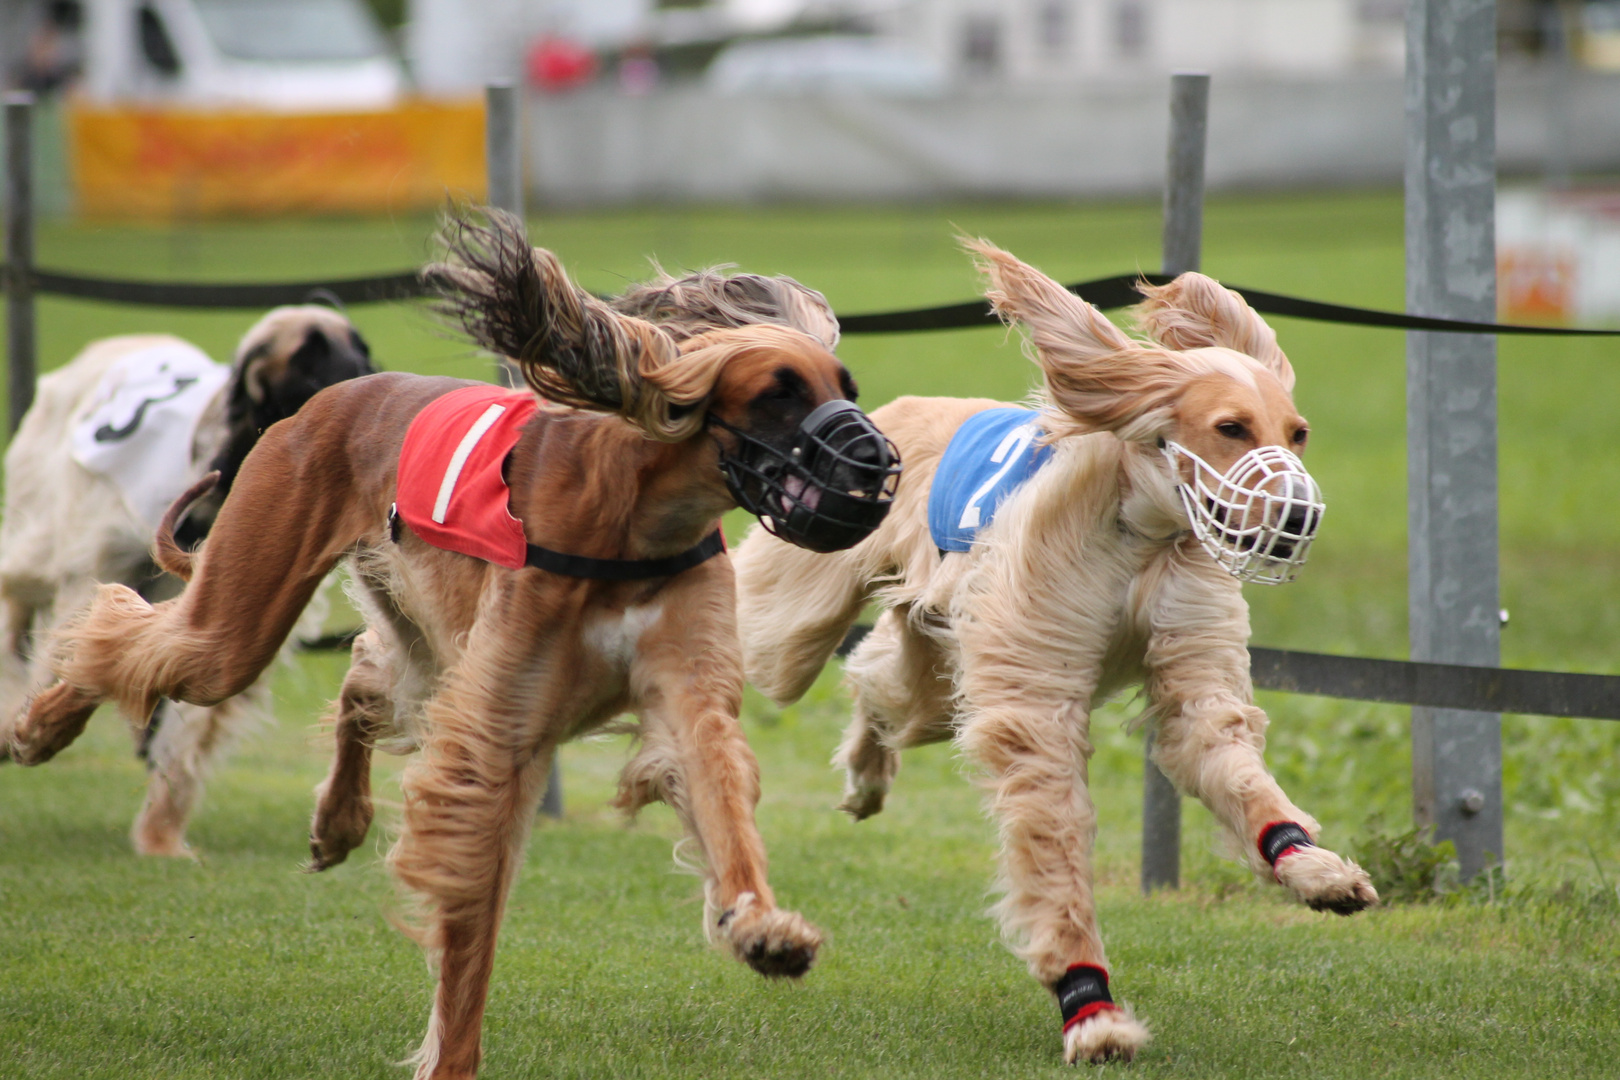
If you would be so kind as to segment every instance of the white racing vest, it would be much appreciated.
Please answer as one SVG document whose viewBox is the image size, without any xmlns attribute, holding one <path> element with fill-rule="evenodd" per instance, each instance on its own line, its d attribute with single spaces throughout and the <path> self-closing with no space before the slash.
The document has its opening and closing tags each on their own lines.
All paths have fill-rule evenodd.
<svg viewBox="0 0 1620 1080">
<path fill-rule="evenodd" d="M 84 468 L 109 480 L 119 491 L 130 511 L 155 531 L 170 503 L 184 491 L 196 476 L 191 450 L 201 414 L 230 376 L 230 368 L 215 363 L 196 347 L 180 342 L 165 342 L 119 358 L 104 374 L 88 406 L 75 418 L 70 431 L 72 457 Z"/>
</svg>

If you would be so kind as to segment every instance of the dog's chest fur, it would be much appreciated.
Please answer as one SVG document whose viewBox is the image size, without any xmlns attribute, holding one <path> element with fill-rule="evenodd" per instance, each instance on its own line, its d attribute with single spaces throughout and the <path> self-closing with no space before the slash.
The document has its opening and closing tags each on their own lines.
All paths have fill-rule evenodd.
<svg viewBox="0 0 1620 1080">
<path fill-rule="evenodd" d="M 635 660 L 642 635 L 659 620 L 663 612 L 662 603 L 631 605 L 620 611 L 604 611 L 591 616 L 584 629 L 583 638 L 587 648 L 611 668 L 621 672 L 627 671 Z"/>
</svg>

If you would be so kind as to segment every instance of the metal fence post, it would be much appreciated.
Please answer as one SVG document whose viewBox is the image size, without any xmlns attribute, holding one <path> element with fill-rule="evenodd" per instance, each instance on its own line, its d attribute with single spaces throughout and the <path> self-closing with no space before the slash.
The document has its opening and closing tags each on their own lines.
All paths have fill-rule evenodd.
<svg viewBox="0 0 1620 1080">
<path fill-rule="evenodd" d="M 486 85 L 486 180 L 488 205 L 510 212 L 521 219 L 525 216 L 521 158 L 520 90 L 509 82 L 497 82 Z M 554 754 L 546 790 L 539 811 L 553 818 L 561 818 L 564 812 L 561 775 L 558 759 Z M 495 376 L 498 383 L 509 387 L 522 385 L 522 380 L 514 365 L 504 357 L 497 361 Z"/>
<path fill-rule="evenodd" d="M 1500 663 L 1495 337 L 1411 331 L 1407 347 L 1409 576 L 1409 622 L 1411 659 L 1488 666 Z M 1486 321 L 1495 317 L 1495 0 L 1409 0 L 1407 12 L 1406 123 L 1406 296 L 1409 313 Z M 1499 714 L 1415 707 L 1412 714 L 1414 818 L 1455 843 L 1463 876 L 1471 876 L 1504 854 L 1500 718 Z"/>
<path fill-rule="evenodd" d="M 1204 184 L 1210 75 L 1180 72 L 1171 77 L 1170 121 L 1162 246 L 1162 273 L 1172 275 L 1199 269 L 1201 256 Z M 1141 888 L 1145 895 L 1157 888 L 1179 888 L 1181 797 L 1152 759 L 1153 735 L 1151 728 L 1145 738 Z"/>
<path fill-rule="evenodd" d="M 6 249 L 7 344 L 9 379 L 9 434 L 16 431 L 33 400 L 36 377 L 36 339 L 34 289 L 34 253 L 31 128 L 33 95 L 15 91 L 4 96 L 4 120 L 6 151 Z"/>
<path fill-rule="evenodd" d="M 523 220 L 525 214 L 521 160 L 520 91 L 510 82 L 494 82 L 486 85 L 486 196 L 488 205 L 504 210 Z M 521 376 L 509 359 L 502 358 L 497 361 L 496 382 L 509 387 L 522 385 Z"/>
</svg>

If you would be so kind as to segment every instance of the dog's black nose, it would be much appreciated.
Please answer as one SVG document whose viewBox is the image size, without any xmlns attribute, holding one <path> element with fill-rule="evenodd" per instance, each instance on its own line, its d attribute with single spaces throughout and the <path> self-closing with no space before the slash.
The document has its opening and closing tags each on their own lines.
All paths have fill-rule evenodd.
<svg viewBox="0 0 1620 1080">
<path fill-rule="evenodd" d="M 1308 536 L 1314 533 L 1317 522 L 1317 517 L 1305 508 L 1297 506 L 1291 509 L 1284 522 L 1284 532 L 1293 536 Z"/>
</svg>

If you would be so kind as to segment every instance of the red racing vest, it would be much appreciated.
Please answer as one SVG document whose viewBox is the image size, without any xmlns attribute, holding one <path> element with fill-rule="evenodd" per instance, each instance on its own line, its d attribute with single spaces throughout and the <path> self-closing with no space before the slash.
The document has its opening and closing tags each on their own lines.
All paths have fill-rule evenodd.
<svg viewBox="0 0 1620 1080">
<path fill-rule="evenodd" d="M 395 508 L 398 516 L 415 534 L 434 546 L 472 556 L 513 570 L 524 567 L 528 548 L 522 523 L 510 512 L 510 491 L 502 474 L 504 462 L 539 403 L 530 391 L 480 385 L 456 390 L 433 401 L 417 415 L 409 427 L 400 454 Z"/>
</svg>

